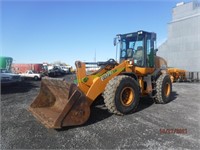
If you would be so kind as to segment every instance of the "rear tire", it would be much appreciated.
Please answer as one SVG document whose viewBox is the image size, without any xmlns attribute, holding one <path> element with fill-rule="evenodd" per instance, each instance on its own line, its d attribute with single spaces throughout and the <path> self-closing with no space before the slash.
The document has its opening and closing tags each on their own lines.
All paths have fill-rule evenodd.
<svg viewBox="0 0 200 150">
<path fill-rule="evenodd" d="M 110 80 L 107 85 L 103 94 L 104 100 L 104 102 L 109 111 L 112 113 L 119 115 L 127 114 L 135 111 L 138 105 L 139 101 L 139 88 L 137 82 L 132 78 L 128 76 L 122 75 L 118 76 L 117 76 Z"/>
<path fill-rule="evenodd" d="M 36 76 L 34 76 L 34 80 L 37 81 L 39 78 Z"/>
<path fill-rule="evenodd" d="M 168 74 L 163 74 L 157 79 L 156 84 L 156 89 L 155 102 L 158 103 L 163 104 L 167 103 L 171 100 L 172 84 L 170 77 Z"/>
</svg>

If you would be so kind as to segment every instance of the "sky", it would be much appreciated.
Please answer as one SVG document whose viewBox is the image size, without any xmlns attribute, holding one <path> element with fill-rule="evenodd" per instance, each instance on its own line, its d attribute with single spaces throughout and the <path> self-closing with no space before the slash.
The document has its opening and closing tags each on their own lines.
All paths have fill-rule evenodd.
<svg viewBox="0 0 200 150">
<path fill-rule="evenodd" d="M 44 62 L 53 63 L 57 61 L 64 62 L 73 66 L 76 60 L 91 62 L 98 61 L 105 61 L 111 58 L 116 58 L 116 49 L 113 45 L 113 38 L 118 34 L 134 32 L 139 30 L 143 30 L 157 33 L 157 44 L 158 46 L 164 42 L 167 38 L 167 24 L 171 21 L 172 13 L 172 9 L 180 1 L 176 0 L 164 0 L 150 1 L 144 0 L 140 1 L 130 0 L 115 0 L 90 1 L 82 0 L 77 1 L 63 0 L 1 0 L 0 5 L 0 44 L 1 56 L 8 56 L 14 59 L 13 63 L 42 63 Z"/>
</svg>

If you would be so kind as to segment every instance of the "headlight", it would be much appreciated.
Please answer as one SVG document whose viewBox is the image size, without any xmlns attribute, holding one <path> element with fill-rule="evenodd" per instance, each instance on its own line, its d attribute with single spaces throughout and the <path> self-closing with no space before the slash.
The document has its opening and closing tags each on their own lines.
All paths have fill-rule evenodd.
<svg viewBox="0 0 200 150">
<path fill-rule="evenodd" d="M 132 65 L 134 64 L 134 59 L 129 59 L 129 64 Z"/>
</svg>

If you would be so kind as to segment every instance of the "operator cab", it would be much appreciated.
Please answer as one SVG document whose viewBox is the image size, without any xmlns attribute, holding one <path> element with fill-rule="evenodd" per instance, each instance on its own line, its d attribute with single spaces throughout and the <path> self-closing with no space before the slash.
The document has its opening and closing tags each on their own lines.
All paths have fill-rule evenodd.
<svg viewBox="0 0 200 150">
<path fill-rule="evenodd" d="M 132 60 L 134 61 L 134 65 L 140 67 L 144 67 L 153 68 L 154 66 L 154 56 L 156 51 L 155 47 L 156 37 L 156 33 L 143 31 L 138 31 L 138 32 L 123 34 L 118 34 L 114 41 L 114 45 L 116 45 L 117 41 L 116 43 L 117 39 L 118 41 L 120 52 L 120 63 L 124 61 L 125 60 Z"/>
</svg>

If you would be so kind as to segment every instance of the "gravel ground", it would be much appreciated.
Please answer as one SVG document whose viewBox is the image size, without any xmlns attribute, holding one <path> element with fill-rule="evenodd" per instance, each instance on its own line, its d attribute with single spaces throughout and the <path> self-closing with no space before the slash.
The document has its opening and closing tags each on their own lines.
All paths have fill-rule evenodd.
<svg viewBox="0 0 200 150">
<path fill-rule="evenodd" d="M 86 124 L 78 127 L 67 128 L 60 130 L 47 129 L 34 118 L 27 110 L 28 107 L 38 93 L 40 88 L 40 81 L 25 81 L 20 85 L 1 87 L 1 149 L 81 149 L 180 149 L 184 148 L 189 149 L 200 149 L 200 93 L 198 92 L 200 88 L 200 84 L 196 83 L 173 83 L 173 98 L 171 102 L 165 105 L 159 104 L 154 104 L 152 100 L 147 98 L 142 98 L 139 105 L 138 112 L 124 116 L 117 116 L 109 113 L 100 99 L 91 108 L 92 112 L 90 118 Z M 183 129 L 185 133 L 165 133 L 172 129 L 169 131 L 174 131 L 179 129 Z M 73 78 L 70 75 L 68 79 Z M 167 131 L 164 133 L 160 131 Z"/>
</svg>

